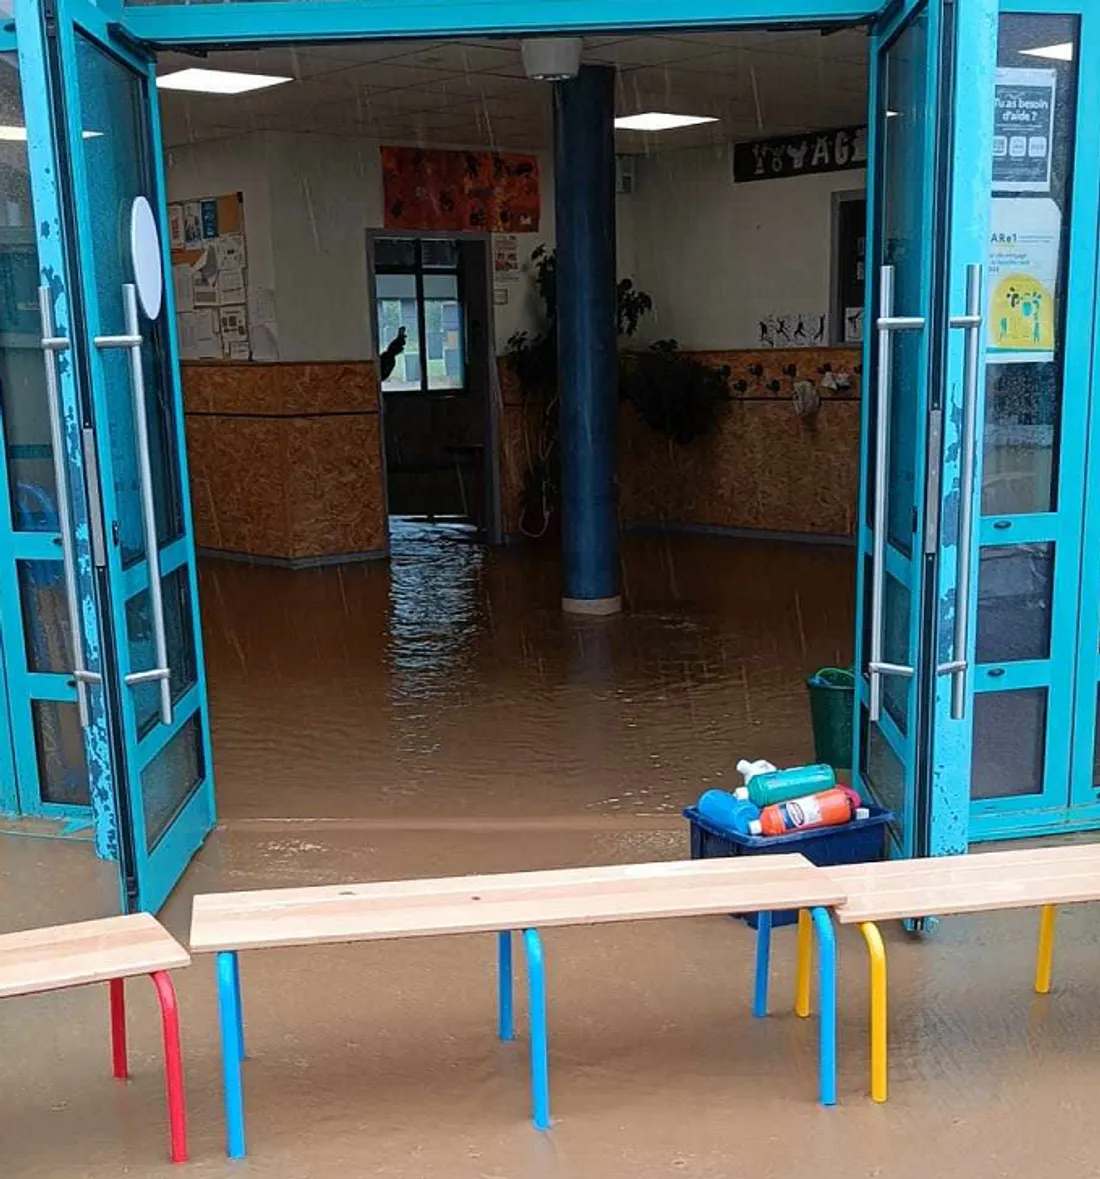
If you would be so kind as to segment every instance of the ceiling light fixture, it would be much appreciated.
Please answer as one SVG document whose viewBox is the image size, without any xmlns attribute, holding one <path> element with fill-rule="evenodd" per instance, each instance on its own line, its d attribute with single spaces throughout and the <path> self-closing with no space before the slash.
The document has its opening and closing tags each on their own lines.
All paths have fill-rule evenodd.
<svg viewBox="0 0 1100 1179">
<path fill-rule="evenodd" d="M 272 87 L 292 81 L 291 77 L 245 73 L 233 71 L 215 70 L 192 67 L 157 77 L 157 89 L 224 95 L 234 95 Z"/>
<path fill-rule="evenodd" d="M 634 115 L 618 117 L 614 121 L 615 128 L 621 130 L 657 132 L 717 122 L 717 117 L 682 115 L 658 112 L 647 112 Z"/>
<path fill-rule="evenodd" d="M 1070 42 L 1049 45 L 1020 50 L 1021 55 L 1046 59 L 1050 60 L 1070 62 L 1074 59 L 1074 44 Z"/>
</svg>

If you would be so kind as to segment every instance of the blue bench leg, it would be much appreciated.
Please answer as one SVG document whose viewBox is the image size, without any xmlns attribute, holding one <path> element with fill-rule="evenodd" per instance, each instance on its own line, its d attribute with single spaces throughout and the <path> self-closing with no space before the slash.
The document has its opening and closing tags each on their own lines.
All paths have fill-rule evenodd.
<svg viewBox="0 0 1100 1179">
<path fill-rule="evenodd" d="M 757 917 L 756 960 L 754 994 L 752 1011 L 755 1018 L 763 1018 L 767 1015 L 772 918 L 771 912 L 759 912 Z"/>
<path fill-rule="evenodd" d="M 820 1101 L 823 1106 L 834 1106 L 837 1101 L 837 1050 L 836 1037 L 837 1007 L 837 974 L 835 933 L 829 911 L 821 907 L 813 909 L 812 914 L 818 937 L 819 955 L 820 1054 L 819 1058 L 820 1080 Z"/>
<path fill-rule="evenodd" d="M 503 931 L 498 934 L 498 1034 L 501 1041 L 511 1041 L 515 1036 L 513 1009 L 513 970 L 512 931 Z"/>
<path fill-rule="evenodd" d="M 217 967 L 225 1107 L 227 1128 L 227 1153 L 232 1158 L 243 1158 L 246 1153 L 241 1065 L 241 1010 L 237 956 L 235 952 L 220 952 L 217 956 Z"/>
<path fill-rule="evenodd" d="M 243 1001 L 240 980 L 239 955 L 233 954 L 237 1010 L 238 1054 L 241 1061 L 246 1060 L 243 1014 Z"/>
<path fill-rule="evenodd" d="M 550 1110 L 545 961 L 540 935 L 536 929 L 526 929 L 523 933 L 527 964 L 529 996 L 530 1039 L 533 1107 L 533 1120 L 536 1130 L 550 1129 Z"/>
</svg>

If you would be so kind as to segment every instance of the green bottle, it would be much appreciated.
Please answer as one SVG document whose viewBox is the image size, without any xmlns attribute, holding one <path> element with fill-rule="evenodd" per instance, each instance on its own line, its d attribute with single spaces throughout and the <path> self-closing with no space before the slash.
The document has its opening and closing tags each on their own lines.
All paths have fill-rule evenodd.
<svg viewBox="0 0 1100 1179">
<path fill-rule="evenodd" d="M 735 796 L 740 799 L 748 799 L 762 809 L 767 806 L 829 789 L 836 785 L 835 773 L 831 766 L 824 764 L 813 765 L 753 774 L 744 785 L 735 791 Z"/>
</svg>

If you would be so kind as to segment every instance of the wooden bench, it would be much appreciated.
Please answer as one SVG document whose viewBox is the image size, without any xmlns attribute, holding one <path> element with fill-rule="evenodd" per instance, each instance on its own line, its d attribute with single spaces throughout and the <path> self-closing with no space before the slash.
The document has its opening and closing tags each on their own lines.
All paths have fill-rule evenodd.
<svg viewBox="0 0 1100 1179">
<path fill-rule="evenodd" d="M 1050 992 L 1056 912 L 1059 905 L 1100 900 L 1100 844 L 1012 850 L 942 858 L 878 862 L 826 870 L 849 899 L 834 910 L 841 925 L 859 925 L 870 956 L 871 1018 L 871 1096 L 878 1103 L 887 1099 L 887 970 L 885 949 L 877 923 L 881 921 L 1035 907 L 1042 908 L 1034 988 L 1041 995 Z M 800 978 L 807 969 L 800 963 Z"/>
<path fill-rule="evenodd" d="M 836 1103 L 835 1031 L 836 988 L 834 928 L 826 908 L 843 900 L 843 893 L 831 879 L 797 854 L 764 857 L 638 864 L 492 875 L 201 895 L 195 898 L 191 934 L 192 952 L 216 952 L 229 1156 L 242 1157 L 246 1152 L 241 1064 L 245 1055 L 238 961 L 239 951 L 454 934 L 494 933 L 498 935 L 498 1031 L 502 1040 L 513 1039 L 512 934 L 522 930 L 528 977 L 533 1117 L 537 1129 L 550 1126 L 545 957 L 538 928 L 788 909 L 811 909 L 821 948 L 819 968 L 821 999 L 820 1091 L 823 1104 Z M 766 1014 L 770 921 L 764 918 L 757 943 L 755 1015 Z"/>
<path fill-rule="evenodd" d="M 124 979 L 149 974 L 156 990 L 162 1014 L 167 1101 L 172 1162 L 187 1162 L 186 1119 L 178 1011 L 173 983 L 168 971 L 189 965 L 189 953 L 149 914 L 135 914 L 60 926 L 16 932 L 0 936 L 0 998 L 29 995 L 103 982 L 109 985 L 113 1072 L 115 1078 L 128 1079 Z"/>
</svg>

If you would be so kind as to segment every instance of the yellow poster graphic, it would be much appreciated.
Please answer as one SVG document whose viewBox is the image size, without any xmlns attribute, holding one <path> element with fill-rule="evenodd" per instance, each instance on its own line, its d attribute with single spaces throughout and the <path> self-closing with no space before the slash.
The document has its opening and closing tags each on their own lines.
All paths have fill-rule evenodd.
<svg viewBox="0 0 1100 1179">
<path fill-rule="evenodd" d="M 998 363 L 1040 362 L 1053 359 L 1057 318 L 1056 293 L 1060 247 L 1061 214 L 1056 204 L 1048 198 L 998 198 L 992 202 L 989 258 L 987 340 L 991 360 Z"/>
</svg>

